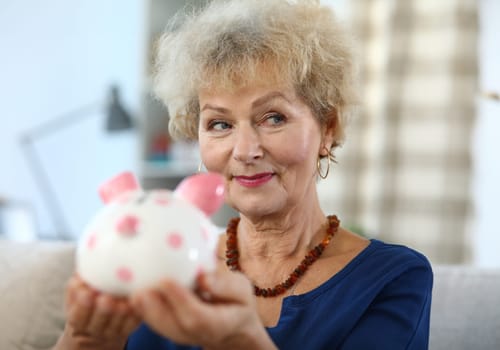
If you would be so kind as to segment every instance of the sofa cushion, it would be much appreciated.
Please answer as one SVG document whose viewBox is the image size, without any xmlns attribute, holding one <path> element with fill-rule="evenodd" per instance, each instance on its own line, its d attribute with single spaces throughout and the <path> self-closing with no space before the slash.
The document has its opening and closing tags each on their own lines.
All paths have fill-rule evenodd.
<svg viewBox="0 0 500 350">
<path fill-rule="evenodd" d="M 0 240 L 0 349 L 20 349 L 24 350 L 39 349 L 49 349 L 54 345 L 64 326 L 64 291 L 66 282 L 74 270 L 74 245 L 66 242 L 43 242 L 23 243 Z"/>
<path fill-rule="evenodd" d="M 434 283 L 431 315 L 430 350 L 451 350 L 470 349 L 479 350 L 500 349 L 500 269 L 485 269 L 461 266 L 439 266 L 434 269 Z"/>
<path fill-rule="evenodd" d="M 74 244 L 66 242 L 50 242 L 18 243 L 0 240 L 0 350 L 19 349 L 23 350 L 50 349 L 55 343 L 64 326 L 63 302 L 65 285 L 74 270 Z M 500 308 L 498 304 L 500 293 L 500 270 L 489 270 L 471 267 L 457 266 L 435 266 L 434 271 L 433 301 L 431 311 L 430 350 L 500 349 Z"/>
</svg>

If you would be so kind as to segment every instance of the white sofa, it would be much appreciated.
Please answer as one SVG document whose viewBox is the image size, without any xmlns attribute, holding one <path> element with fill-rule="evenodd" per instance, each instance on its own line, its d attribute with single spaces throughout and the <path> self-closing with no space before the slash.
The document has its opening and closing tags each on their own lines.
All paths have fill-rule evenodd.
<svg viewBox="0 0 500 350">
<path fill-rule="evenodd" d="M 72 243 L 61 242 L 14 243 L 0 240 L 0 350 L 18 350 L 50 349 L 64 325 L 63 298 L 65 283 L 74 269 L 74 247 Z M 431 321 L 430 350 L 496 350 L 500 349 L 500 270 L 485 270 L 468 267 L 454 266 L 434 266 L 435 277 Z"/>
</svg>

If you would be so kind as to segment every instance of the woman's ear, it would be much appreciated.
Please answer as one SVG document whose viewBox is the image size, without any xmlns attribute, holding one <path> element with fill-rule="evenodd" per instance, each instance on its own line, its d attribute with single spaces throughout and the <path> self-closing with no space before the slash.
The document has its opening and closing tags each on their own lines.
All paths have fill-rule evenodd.
<svg viewBox="0 0 500 350">
<path fill-rule="evenodd" d="M 320 151 L 320 156 L 328 156 L 330 150 L 332 146 L 336 141 L 335 140 L 336 133 L 338 120 L 337 113 L 334 108 L 331 112 L 326 115 L 326 120 L 323 126 L 322 134 L 322 143 Z"/>
</svg>

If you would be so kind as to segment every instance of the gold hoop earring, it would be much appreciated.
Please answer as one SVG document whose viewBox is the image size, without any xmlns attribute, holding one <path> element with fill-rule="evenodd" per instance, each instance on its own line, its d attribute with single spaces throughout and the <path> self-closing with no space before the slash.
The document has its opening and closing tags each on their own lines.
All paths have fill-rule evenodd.
<svg viewBox="0 0 500 350">
<path fill-rule="evenodd" d="M 326 179 L 328 177 L 330 169 L 331 163 L 332 162 L 337 163 L 334 155 L 331 150 L 330 150 L 326 147 L 323 148 L 326 149 L 327 153 L 327 155 L 326 157 L 328 161 L 327 166 L 326 173 L 323 175 L 321 171 L 321 154 L 318 158 L 317 163 L 317 168 L 318 174 L 322 179 Z"/>
<path fill-rule="evenodd" d="M 318 174 L 322 179 L 326 179 L 328 177 L 330 169 L 331 162 L 331 158 L 330 155 L 326 157 L 328 161 L 327 166 L 326 172 L 323 176 L 321 169 L 321 157 L 318 157 L 317 164 L 317 168 Z"/>
</svg>

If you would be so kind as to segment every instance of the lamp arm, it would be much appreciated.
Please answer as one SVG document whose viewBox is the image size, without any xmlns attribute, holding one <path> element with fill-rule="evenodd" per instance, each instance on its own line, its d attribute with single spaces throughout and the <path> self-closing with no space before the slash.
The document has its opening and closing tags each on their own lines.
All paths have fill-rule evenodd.
<svg viewBox="0 0 500 350">
<path fill-rule="evenodd" d="M 92 112 L 103 109 L 104 102 L 99 101 L 79 108 L 71 112 L 60 115 L 24 133 L 21 137 L 21 143 L 26 143 L 31 142 L 36 139 L 40 139 L 53 132 L 58 131 L 79 122 L 87 117 L 92 116 Z"/>
<path fill-rule="evenodd" d="M 111 85 L 110 94 L 107 100 L 101 100 L 56 117 L 22 134 L 20 138 L 20 142 L 24 153 L 28 160 L 31 169 L 35 175 L 35 180 L 37 185 L 41 190 L 41 195 L 47 206 L 54 225 L 58 231 L 58 238 L 65 239 L 70 239 L 67 221 L 65 220 L 64 213 L 55 193 L 54 189 L 51 185 L 48 173 L 44 167 L 34 145 L 35 141 L 87 118 L 94 115 L 91 112 L 107 108 L 107 123 L 106 127 L 109 132 L 119 131 L 133 128 L 133 124 L 130 116 L 120 102 L 118 85 Z"/>
<path fill-rule="evenodd" d="M 52 221 L 57 231 L 56 238 L 66 240 L 72 239 L 69 233 L 69 226 L 64 216 L 64 212 L 61 205 L 58 200 L 54 189 L 51 184 L 48 174 L 42 163 L 34 145 L 34 141 L 45 137 L 56 131 L 63 129 L 91 116 L 93 112 L 103 108 L 103 103 L 98 102 L 81 107 L 69 113 L 66 113 L 55 118 L 28 131 L 23 134 L 20 139 L 21 146 L 33 174 L 35 174 L 34 179 L 41 190 L 41 194 L 49 212 Z"/>
<path fill-rule="evenodd" d="M 42 164 L 34 146 L 31 142 L 23 143 L 23 151 L 28 161 L 29 166 L 36 175 L 34 178 L 38 186 L 42 191 L 41 193 L 47 207 L 46 207 L 49 212 L 51 219 L 57 231 L 57 238 L 62 239 L 69 239 L 69 227 L 65 218 L 61 207 L 54 190 L 50 184 L 49 178 L 48 174 Z"/>
</svg>

